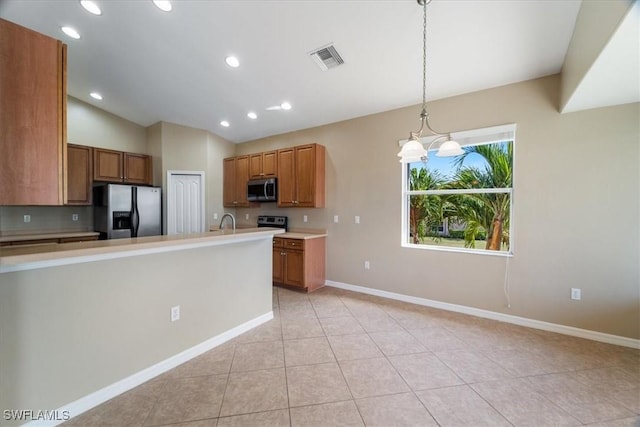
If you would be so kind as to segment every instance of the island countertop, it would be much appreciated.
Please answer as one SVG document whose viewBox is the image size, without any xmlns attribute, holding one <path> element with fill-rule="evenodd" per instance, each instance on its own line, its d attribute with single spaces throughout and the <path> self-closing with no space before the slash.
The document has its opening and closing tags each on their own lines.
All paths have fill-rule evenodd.
<svg viewBox="0 0 640 427">
<path fill-rule="evenodd" d="M 245 228 L 234 230 L 227 229 L 210 232 L 197 233 L 182 235 L 168 235 L 123 239 L 105 240 L 82 242 L 25 246 L 14 246 L 0 247 L 0 273 L 25 270 L 100 260 L 194 248 L 200 247 L 221 245 L 271 237 L 276 234 L 284 233 L 284 230 L 275 228 Z"/>
</svg>

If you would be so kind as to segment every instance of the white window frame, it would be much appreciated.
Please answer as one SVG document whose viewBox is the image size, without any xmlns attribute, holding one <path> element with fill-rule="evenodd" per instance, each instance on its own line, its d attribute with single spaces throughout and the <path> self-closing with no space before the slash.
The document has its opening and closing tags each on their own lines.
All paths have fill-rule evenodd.
<svg viewBox="0 0 640 427">
<path fill-rule="evenodd" d="M 514 232 L 514 200 L 515 174 L 512 175 L 512 188 L 496 188 L 445 190 L 429 190 L 409 191 L 408 186 L 409 165 L 403 163 L 401 177 L 401 208 L 401 246 L 405 248 L 486 255 L 509 257 L 513 256 L 515 239 Z M 407 236 L 409 236 L 409 204 L 411 195 L 478 194 L 483 193 L 510 193 L 509 243 L 509 251 L 498 251 L 482 249 L 446 247 L 433 245 L 415 244 L 409 242 Z M 451 139 L 459 142 L 461 146 L 477 145 L 508 141 L 513 141 L 513 157 L 512 162 L 514 171 L 516 170 L 515 161 L 515 138 L 516 124 L 511 124 L 451 133 Z M 436 137 L 425 137 L 420 140 L 427 148 Z M 408 140 L 401 140 L 399 144 L 400 148 Z"/>
</svg>

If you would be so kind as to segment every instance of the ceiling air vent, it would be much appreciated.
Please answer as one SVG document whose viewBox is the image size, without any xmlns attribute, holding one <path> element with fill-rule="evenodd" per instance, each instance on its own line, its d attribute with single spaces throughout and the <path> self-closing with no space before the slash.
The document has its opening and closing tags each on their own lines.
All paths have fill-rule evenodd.
<svg viewBox="0 0 640 427">
<path fill-rule="evenodd" d="M 328 45 L 320 48 L 313 51 L 309 53 L 319 67 L 322 71 L 326 71 L 329 69 L 334 68 L 340 65 L 344 64 L 344 61 L 333 45 L 332 43 Z"/>
</svg>

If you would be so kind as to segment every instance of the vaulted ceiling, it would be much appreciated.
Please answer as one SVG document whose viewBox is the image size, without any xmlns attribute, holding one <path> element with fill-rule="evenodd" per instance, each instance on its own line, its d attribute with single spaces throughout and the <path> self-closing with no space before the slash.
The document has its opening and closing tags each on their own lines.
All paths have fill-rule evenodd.
<svg viewBox="0 0 640 427">
<path fill-rule="evenodd" d="M 91 15 L 76 1 L 24 1 L 6 0 L 0 3 L 0 17 L 64 41 L 68 46 L 68 94 L 145 127 L 160 120 L 205 129 L 235 143 L 420 103 L 422 90 L 422 9 L 414 0 L 272 1 L 174 1 L 172 12 L 162 12 L 149 1 L 96 1 L 102 9 L 102 16 Z M 427 97 L 431 100 L 554 74 L 561 71 L 581 3 L 577 0 L 533 1 L 455 1 L 433 0 L 428 7 Z M 308 53 L 333 42 L 345 64 L 322 72 Z M 78 40 L 68 38 L 59 28 L 65 25 L 74 26 L 82 37 Z M 241 66 L 232 69 L 224 62 L 227 55 L 237 55 Z M 285 101 L 293 105 L 291 110 L 266 110 Z M 102 102 L 88 96 L 93 90 L 103 94 Z M 248 111 L 255 111 L 257 119 L 247 118 Z M 220 126 L 221 120 L 229 121 L 229 127 Z"/>
</svg>

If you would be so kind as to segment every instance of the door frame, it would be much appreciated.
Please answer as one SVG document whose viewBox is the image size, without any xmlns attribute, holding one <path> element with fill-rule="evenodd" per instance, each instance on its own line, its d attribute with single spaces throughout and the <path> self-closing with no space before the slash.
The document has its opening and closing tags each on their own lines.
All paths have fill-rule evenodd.
<svg viewBox="0 0 640 427">
<path fill-rule="evenodd" d="M 200 215 L 201 221 L 200 227 L 203 232 L 207 230 L 205 228 L 206 224 L 205 187 L 205 171 L 167 170 L 167 202 L 167 219 L 165 232 L 168 236 L 168 226 L 172 217 L 172 212 L 173 212 L 171 204 L 173 199 L 172 181 L 174 175 L 196 175 L 200 176 L 201 184 L 200 198 L 201 210 Z"/>
</svg>

